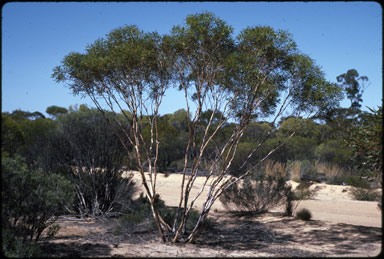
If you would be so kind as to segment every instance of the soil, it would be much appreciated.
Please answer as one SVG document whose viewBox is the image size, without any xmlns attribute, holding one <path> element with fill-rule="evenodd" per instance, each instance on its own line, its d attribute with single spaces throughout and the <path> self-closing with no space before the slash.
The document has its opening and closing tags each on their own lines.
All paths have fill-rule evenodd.
<svg viewBox="0 0 384 259">
<path fill-rule="evenodd" d="M 57 222 L 61 228 L 57 235 L 48 242 L 42 243 L 43 255 L 49 257 L 357 257 L 378 256 L 382 249 L 382 213 L 377 207 L 377 202 L 355 201 L 349 196 L 349 187 L 315 183 L 310 187 L 315 193 L 312 199 L 301 201 L 298 205 L 298 209 L 304 207 L 309 209 L 313 216 L 311 221 L 304 221 L 291 217 L 284 217 L 281 208 L 277 208 L 267 213 L 255 216 L 239 216 L 225 211 L 219 201 L 209 215 L 215 223 L 208 229 L 203 231 L 193 244 L 171 244 L 162 242 L 155 228 L 148 222 L 122 228 L 118 218 L 77 218 L 73 216 L 60 216 Z M 174 189 L 179 180 L 175 174 L 167 177 L 159 177 L 158 188 L 167 205 L 174 206 L 178 199 Z M 294 188 L 296 183 L 291 182 Z M 198 208 L 200 204 L 196 202 Z"/>
</svg>

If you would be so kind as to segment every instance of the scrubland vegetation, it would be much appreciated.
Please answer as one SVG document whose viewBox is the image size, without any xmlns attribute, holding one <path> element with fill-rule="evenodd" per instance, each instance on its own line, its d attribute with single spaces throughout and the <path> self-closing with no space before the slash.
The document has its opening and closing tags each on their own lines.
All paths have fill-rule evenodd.
<svg viewBox="0 0 384 259">
<path fill-rule="evenodd" d="M 362 91 L 358 84 L 367 80 L 352 69 L 336 78 L 339 84 L 324 82 L 322 74 L 308 57 L 299 55 L 288 34 L 268 28 L 248 28 L 238 38 L 243 43 L 236 47 L 225 23 L 209 14 L 188 17 L 186 28 L 174 27 L 172 37 L 144 34 L 134 27 L 121 28 L 112 32 L 106 42 L 98 41 L 88 48 L 88 53 L 83 56 L 74 54 L 67 56 L 61 67 L 55 68 L 54 77 L 59 81 L 70 81 L 74 93 L 87 93 L 94 98 L 96 109 L 83 105 L 66 108 L 53 106 L 47 108 L 48 119 L 42 113 L 17 110 L 2 115 L 2 248 L 6 256 L 26 257 L 38 254 L 36 243 L 45 229 L 47 238 L 60 231 L 54 221 L 58 215 L 71 214 L 83 217 L 120 217 L 116 233 L 146 221 L 158 230 L 164 241 L 192 242 L 202 228 L 209 229 L 215 223 L 207 216 L 214 201 L 218 198 L 228 210 L 242 214 L 259 214 L 279 205 L 285 205 L 285 215 L 310 220 L 311 214 L 307 211 L 295 211 L 294 201 L 311 198 L 307 183 L 314 182 L 354 186 L 352 194 L 356 200 L 380 200 L 374 188 L 381 187 L 382 153 L 382 107 L 365 112 L 360 109 Z M 166 87 L 161 84 L 176 81 L 198 108 L 194 113 L 189 108 L 178 110 L 171 114 L 160 115 L 157 111 Z M 167 207 L 156 193 L 156 178 L 158 173 L 183 173 L 181 200 L 178 207 Z M 211 190 L 202 211 L 195 210 L 189 194 L 196 176 L 212 177 Z M 129 90 L 121 90 L 116 84 L 118 70 L 127 72 L 131 78 L 152 86 L 145 98 L 137 90 L 138 85 L 128 85 Z M 156 58 L 169 67 L 163 68 L 158 64 L 126 64 L 124 58 L 136 53 L 137 49 L 132 49 L 128 39 L 137 40 L 147 63 Z M 122 177 L 123 170 L 137 170 L 146 181 L 144 172 L 150 172 L 150 184 L 132 181 L 132 176 Z M 128 110 L 113 111 L 114 90 L 123 95 Z M 296 105 L 291 116 L 281 117 L 284 106 L 284 93 Z M 252 51 L 246 47 L 253 44 L 264 52 L 260 57 L 253 53 L 255 60 L 246 60 Z M 341 108 L 337 105 L 343 92 L 351 102 L 351 108 Z M 308 107 L 321 109 L 307 117 L 296 116 L 296 111 L 305 111 Z M 204 63 L 188 69 L 188 56 L 199 61 L 202 54 Z M 192 31 L 204 31 L 198 46 L 194 46 Z M 96 94 L 102 94 L 111 109 L 102 109 Z M 114 46 L 127 55 L 112 61 L 116 54 L 110 49 Z M 214 48 L 214 57 L 204 57 L 203 48 Z M 289 84 L 296 80 L 301 81 L 294 87 L 301 88 L 301 92 L 294 92 Z M 166 60 L 167 53 L 177 49 L 175 60 Z M 294 190 L 287 184 L 288 179 L 301 184 Z M 169 72 L 173 61 L 184 69 Z M 222 49 L 210 45 L 208 37 L 213 37 Z M 134 199 L 142 183 L 147 191 Z M 159 53 L 147 53 L 154 43 Z M 259 41 L 271 44 L 270 48 L 262 49 Z M 264 71 L 261 66 L 265 61 L 273 64 Z M 102 48 L 109 55 L 98 60 Z M 259 68 L 251 72 L 247 61 Z M 148 65 L 148 71 L 138 72 L 143 66 Z M 276 112 L 273 121 L 265 120 Z M 192 44 L 189 49 L 183 49 L 184 44 Z M 222 69 L 231 77 L 225 79 Z M 258 77 L 263 83 L 251 81 Z M 111 65 L 98 63 L 107 60 Z M 199 77 L 198 70 L 207 77 Z M 173 74 L 168 79 L 164 73 Z M 154 113 L 148 114 L 150 106 Z M 228 104 L 221 103 L 223 97 Z M 213 29 L 206 24 L 216 25 Z M 108 74 L 114 68 L 116 73 Z M 145 107 L 148 100 L 153 102 Z M 327 98 L 334 103 L 326 103 Z M 282 63 L 274 64 L 277 59 Z"/>
</svg>

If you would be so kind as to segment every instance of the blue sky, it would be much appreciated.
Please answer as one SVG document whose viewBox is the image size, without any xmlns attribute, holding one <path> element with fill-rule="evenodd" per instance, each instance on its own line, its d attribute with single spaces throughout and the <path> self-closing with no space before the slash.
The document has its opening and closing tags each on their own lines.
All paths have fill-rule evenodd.
<svg viewBox="0 0 384 259">
<path fill-rule="evenodd" d="M 63 84 L 56 84 L 51 77 L 52 69 L 60 63 L 66 55 L 73 51 L 82 53 L 86 46 L 120 26 L 134 24 L 146 32 L 156 31 L 162 34 L 168 33 L 174 25 L 181 25 L 187 15 L 207 11 L 212 12 L 233 27 L 235 35 L 248 26 L 266 25 L 290 32 L 298 45 L 299 50 L 313 58 L 325 73 L 329 81 L 336 82 L 336 77 L 352 68 L 369 78 L 369 84 L 363 95 L 363 106 L 376 107 L 382 104 L 382 8 L 377 2 L 114 2 L 49 2 L 16 2 L 2 5 L 2 112 L 10 112 L 17 109 L 45 112 L 48 106 L 55 105 L 67 108 L 71 105 L 85 103 L 92 106 L 91 100 L 73 96 Z M 160 110 L 162 114 L 171 113 L 184 106 L 183 98 L 175 90 L 168 93 Z M 351 104 L 346 100 L 341 103 L 345 108 Z"/>
</svg>

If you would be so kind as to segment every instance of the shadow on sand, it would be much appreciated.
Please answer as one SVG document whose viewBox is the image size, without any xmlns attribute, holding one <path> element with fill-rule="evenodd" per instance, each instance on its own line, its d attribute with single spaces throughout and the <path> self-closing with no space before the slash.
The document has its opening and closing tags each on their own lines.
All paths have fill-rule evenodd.
<svg viewBox="0 0 384 259">
<path fill-rule="evenodd" d="M 104 244 L 80 243 L 73 242 L 69 243 L 43 243 L 40 248 L 42 252 L 41 257 L 66 257 L 70 258 L 89 257 L 111 257 L 111 249 L 108 245 Z"/>
<path fill-rule="evenodd" d="M 268 213 L 279 218 L 269 222 L 263 222 L 259 219 L 264 215 L 249 217 L 251 216 L 239 216 L 228 214 L 222 216 L 221 223 L 216 225 L 212 230 L 204 231 L 196 241 L 197 245 L 205 247 L 215 247 L 232 250 L 256 250 L 260 252 L 267 251 L 270 253 L 274 251 L 271 256 L 334 256 L 353 254 L 363 247 L 367 250 L 374 249 L 373 243 L 381 243 L 382 237 L 382 230 L 381 228 L 332 223 L 315 220 L 303 221 L 290 217 L 283 217 L 278 213 Z M 308 247 L 319 248 L 318 252 L 313 253 L 297 247 Z"/>
</svg>

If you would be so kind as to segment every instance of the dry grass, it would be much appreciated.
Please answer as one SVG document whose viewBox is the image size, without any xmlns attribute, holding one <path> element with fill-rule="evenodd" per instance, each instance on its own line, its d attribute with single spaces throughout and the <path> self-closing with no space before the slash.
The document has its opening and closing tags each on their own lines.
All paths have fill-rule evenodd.
<svg viewBox="0 0 384 259">
<path fill-rule="evenodd" d="M 315 163 L 315 167 L 319 173 L 324 173 L 327 179 L 331 179 L 337 177 L 344 176 L 348 173 L 344 169 L 335 164 L 327 163 L 323 163 L 316 161 Z"/>
<path fill-rule="evenodd" d="M 290 180 L 292 180 L 296 182 L 300 182 L 301 181 L 300 178 L 301 165 L 301 161 L 293 161 L 289 166 Z"/>
<path fill-rule="evenodd" d="M 265 165 L 265 173 L 267 176 L 271 176 L 279 178 L 285 178 L 286 176 L 286 164 L 281 163 L 270 160 L 266 160 Z"/>
</svg>

